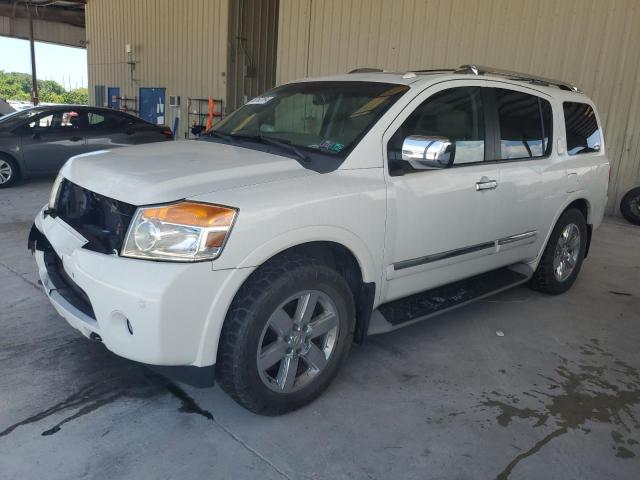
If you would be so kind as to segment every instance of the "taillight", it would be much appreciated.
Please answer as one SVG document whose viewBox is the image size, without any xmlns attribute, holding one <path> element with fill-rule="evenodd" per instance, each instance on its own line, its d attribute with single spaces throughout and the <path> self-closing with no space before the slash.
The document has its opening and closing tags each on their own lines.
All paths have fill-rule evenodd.
<svg viewBox="0 0 640 480">
<path fill-rule="evenodd" d="M 167 126 L 165 126 L 162 130 L 162 134 L 168 139 L 173 139 L 174 137 L 174 135 L 171 129 Z"/>
</svg>

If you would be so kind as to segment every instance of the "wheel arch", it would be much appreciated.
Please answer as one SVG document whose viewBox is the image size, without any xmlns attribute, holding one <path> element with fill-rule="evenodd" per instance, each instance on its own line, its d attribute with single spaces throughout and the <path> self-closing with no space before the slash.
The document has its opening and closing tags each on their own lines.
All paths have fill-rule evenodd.
<svg viewBox="0 0 640 480">
<path fill-rule="evenodd" d="M 261 264 L 264 265 L 285 255 L 295 253 L 320 261 L 337 271 L 347 282 L 352 292 L 356 309 L 356 321 L 354 335 L 354 342 L 361 344 L 366 336 L 376 294 L 376 281 L 366 282 L 363 274 L 362 263 L 354 253 L 347 247 L 339 242 L 322 240 L 322 241 L 315 240 L 293 245 L 277 253 Z M 249 276 L 245 281 L 249 280 Z"/>
<path fill-rule="evenodd" d="M 382 270 L 381 265 L 376 265 L 374 258 L 366 243 L 359 237 L 345 228 L 336 226 L 319 225 L 317 226 L 309 226 L 281 233 L 255 248 L 241 260 L 237 264 L 237 268 L 258 267 L 280 254 L 291 249 L 305 249 L 309 251 L 318 251 L 319 247 L 324 246 L 328 248 L 342 248 L 348 252 L 356 262 L 365 282 L 378 282 Z"/>
<path fill-rule="evenodd" d="M 299 252 L 314 258 L 318 258 L 335 266 L 336 270 L 344 276 L 352 290 L 356 307 L 356 321 L 354 339 L 355 343 L 362 343 L 368 330 L 369 322 L 378 290 L 380 280 L 376 277 L 374 260 L 364 243 L 359 238 L 343 229 L 325 229 L 325 235 L 312 237 L 308 232 L 296 231 L 294 235 L 284 234 L 272 239 L 252 252 L 234 268 L 223 290 L 228 290 L 217 296 L 202 333 L 199 351 L 195 365 L 199 366 L 210 365 L 216 361 L 221 332 L 229 309 L 239 290 L 258 268 L 286 253 Z M 294 237 L 300 241 L 293 241 Z"/>
<path fill-rule="evenodd" d="M 558 218 L 566 211 L 571 208 L 575 208 L 579 210 L 583 215 L 585 219 L 587 230 L 587 241 L 586 245 L 584 258 L 587 258 L 590 248 L 591 241 L 593 230 L 593 223 L 591 219 L 591 207 L 589 201 L 585 198 L 580 197 L 574 200 L 565 207 L 560 214 Z"/>
<path fill-rule="evenodd" d="M 592 209 L 591 204 L 585 196 L 577 195 L 568 199 L 557 212 L 555 217 L 552 222 L 546 236 L 545 240 L 537 257 L 536 262 L 536 266 L 540 259 L 547 245 L 552 232 L 561 216 L 569 209 L 574 208 L 580 211 L 584 216 L 587 228 L 587 241 L 584 258 L 587 257 L 590 247 L 593 229 L 592 216 Z"/>
<path fill-rule="evenodd" d="M 22 167 L 15 155 L 4 150 L 0 150 L 0 158 L 6 158 L 12 161 L 16 166 L 17 171 L 17 175 L 16 179 L 19 180 L 24 177 L 24 173 Z"/>
</svg>

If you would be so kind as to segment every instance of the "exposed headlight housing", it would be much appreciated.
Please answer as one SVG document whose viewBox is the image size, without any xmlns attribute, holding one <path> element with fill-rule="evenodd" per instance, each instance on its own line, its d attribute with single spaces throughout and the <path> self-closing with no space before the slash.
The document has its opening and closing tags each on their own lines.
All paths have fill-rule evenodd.
<svg viewBox="0 0 640 480">
<path fill-rule="evenodd" d="M 48 204 L 48 209 L 52 209 L 55 208 L 61 185 L 64 178 L 59 172 L 53 184 L 50 194 Z"/>
<path fill-rule="evenodd" d="M 154 260 L 189 262 L 215 259 L 220 255 L 237 216 L 237 209 L 216 205 L 186 201 L 172 204 L 138 208 L 128 230 L 122 253 L 122 256 Z"/>
</svg>

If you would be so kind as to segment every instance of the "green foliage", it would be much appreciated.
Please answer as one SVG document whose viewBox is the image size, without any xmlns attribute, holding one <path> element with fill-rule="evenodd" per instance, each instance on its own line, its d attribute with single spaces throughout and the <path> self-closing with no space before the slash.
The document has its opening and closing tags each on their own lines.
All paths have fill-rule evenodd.
<svg viewBox="0 0 640 480">
<path fill-rule="evenodd" d="M 88 104 L 88 90 L 84 88 L 75 89 L 67 92 L 62 85 L 55 81 L 51 80 L 38 80 L 39 98 L 40 102 L 49 103 Z M 29 74 L 12 72 L 7 73 L 0 69 L 0 97 L 9 100 L 31 100 L 31 77 Z"/>
<path fill-rule="evenodd" d="M 26 74 L 16 73 L 6 73 L 0 70 L 0 97 L 10 100 L 30 100 L 30 76 Z"/>
<path fill-rule="evenodd" d="M 87 105 L 88 104 L 89 98 L 88 89 L 84 88 L 79 88 L 63 93 L 62 95 L 64 101 L 60 103 Z"/>
</svg>

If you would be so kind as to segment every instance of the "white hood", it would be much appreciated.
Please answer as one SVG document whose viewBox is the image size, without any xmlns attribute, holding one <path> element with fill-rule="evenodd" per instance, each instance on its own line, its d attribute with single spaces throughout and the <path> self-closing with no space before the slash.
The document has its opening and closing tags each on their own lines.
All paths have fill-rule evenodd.
<svg viewBox="0 0 640 480">
<path fill-rule="evenodd" d="M 118 200 L 137 205 L 167 202 L 223 190 L 289 179 L 314 174 L 311 170 L 306 169 L 293 159 L 254 150 L 209 141 L 176 141 L 154 143 L 143 145 L 89 153 L 71 158 L 61 170 L 64 177 L 89 190 Z"/>
</svg>

